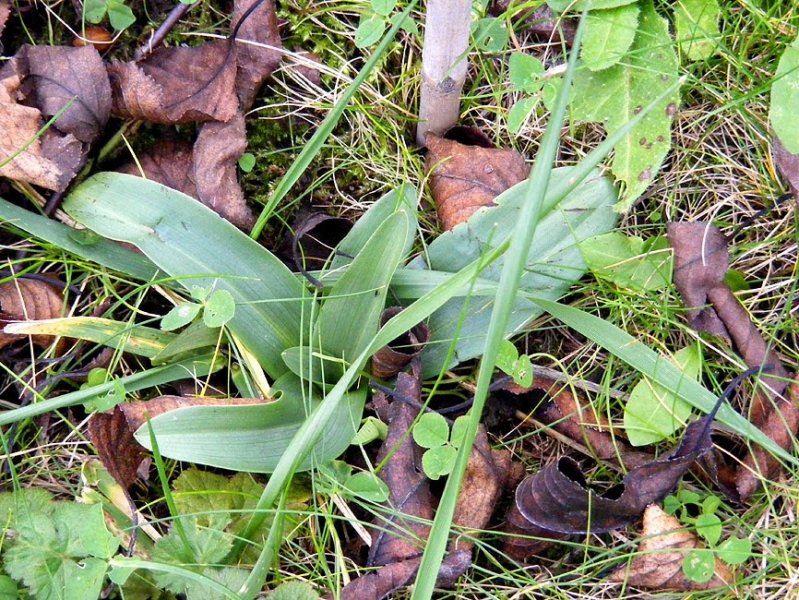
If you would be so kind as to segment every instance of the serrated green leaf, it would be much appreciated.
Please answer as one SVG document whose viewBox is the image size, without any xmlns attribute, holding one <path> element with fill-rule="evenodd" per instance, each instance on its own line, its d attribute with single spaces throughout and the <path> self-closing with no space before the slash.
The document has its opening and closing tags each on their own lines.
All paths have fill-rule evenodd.
<svg viewBox="0 0 799 600">
<path fill-rule="evenodd" d="M 212 521 L 218 524 L 221 520 L 225 522 L 239 517 L 238 512 L 253 506 L 256 502 L 262 488 L 247 473 L 238 473 L 232 477 L 228 477 L 194 468 L 183 471 L 173 483 L 173 497 L 179 513 L 193 515 L 200 526 L 210 526 Z"/>
<path fill-rule="evenodd" d="M 532 97 L 524 98 L 518 101 L 513 105 L 508 113 L 507 124 L 509 133 L 515 134 L 519 132 L 536 106 L 539 100 L 537 95 Z"/>
<path fill-rule="evenodd" d="M 413 428 L 413 437 L 416 444 L 423 448 L 434 448 L 448 443 L 450 433 L 449 429 L 449 425 L 446 420 L 441 414 L 433 412 L 422 414 Z"/>
<path fill-rule="evenodd" d="M 267 600 L 319 600 L 320 596 L 310 584 L 300 581 L 289 581 L 281 584 L 267 595 Z"/>
<path fill-rule="evenodd" d="M 636 385 L 631 392 L 624 411 L 624 427 L 631 445 L 640 446 L 658 442 L 666 438 L 684 425 L 692 411 L 691 406 L 675 394 L 646 378 L 642 378 Z M 701 369 L 701 353 L 699 345 L 695 343 L 674 353 L 674 361 L 680 368 L 685 379 L 693 382 L 697 380 Z"/>
<path fill-rule="evenodd" d="M 683 572 L 688 579 L 697 583 L 705 583 L 712 579 L 715 569 L 715 555 L 713 551 L 708 549 L 697 549 L 689 552 L 684 558 L 682 564 Z"/>
<path fill-rule="evenodd" d="M 437 480 L 442 476 L 447 475 L 452 472 L 457 454 L 457 450 L 452 446 L 448 444 L 446 445 L 431 448 L 425 451 L 422 457 L 422 464 L 423 470 L 429 479 L 433 480 Z"/>
<path fill-rule="evenodd" d="M 528 54 L 521 52 L 515 52 L 510 56 L 509 63 L 509 76 L 511 84 L 516 91 L 534 92 L 541 88 L 542 82 L 541 77 L 544 72 L 544 67 L 540 60 Z"/>
<path fill-rule="evenodd" d="M 83 17 L 90 23 L 97 24 L 101 22 L 106 14 L 107 6 L 106 0 L 85 0 L 83 4 Z"/>
<path fill-rule="evenodd" d="M 192 198 L 149 180 L 117 173 L 99 173 L 77 186 L 64 203 L 64 209 L 77 221 L 104 236 L 136 245 L 154 262 L 188 289 L 195 284 L 230 291 L 237 304 L 236 316 L 228 323 L 228 328 L 255 356 L 269 374 L 275 379 L 287 371 L 280 354 L 286 348 L 302 344 L 306 335 L 307 315 L 312 314 L 313 301 L 307 294 L 303 285 L 279 259 L 212 211 Z"/>
<path fill-rule="evenodd" d="M 585 66 L 592 71 L 599 71 L 610 67 L 618 63 L 624 57 L 631 46 L 635 37 L 638 27 L 639 7 L 634 3 L 618 7 L 600 10 L 593 10 L 588 13 L 586 27 L 581 50 L 581 57 Z"/>
<path fill-rule="evenodd" d="M 678 74 L 678 62 L 666 21 L 656 13 L 651 0 L 641 2 L 638 31 L 625 60 L 615 66 L 596 72 L 583 68 L 576 71 L 570 116 L 574 121 L 601 122 L 609 134 L 617 130 L 674 83 Z M 621 200 L 616 208 L 626 211 L 652 182 L 671 145 L 671 125 L 679 103 L 679 91 L 675 92 L 659 103 L 616 147 L 611 171 L 624 185 Z"/>
<path fill-rule="evenodd" d="M 722 523 L 718 516 L 714 514 L 700 514 L 696 519 L 695 526 L 698 534 L 706 540 L 710 546 L 715 546 L 720 538 L 722 530 Z"/>
<path fill-rule="evenodd" d="M 182 327 L 192 322 L 197 316 L 202 308 L 200 304 L 189 302 L 185 302 L 174 307 L 166 314 L 161 318 L 161 329 L 164 331 L 172 331 Z"/>
<path fill-rule="evenodd" d="M 769 116 L 773 130 L 788 152 L 799 155 L 799 121 L 796 117 L 796 108 L 799 104 L 799 35 L 791 44 L 783 53 L 779 61 L 771 89 L 770 109 Z"/>
<path fill-rule="evenodd" d="M 382 17 L 378 15 L 371 15 L 362 17 L 356 30 L 355 39 L 355 44 L 357 48 L 364 49 L 374 44 L 380 40 L 386 28 L 386 20 Z"/>
<path fill-rule="evenodd" d="M 667 287 L 671 282 L 673 259 L 668 243 L 664 238 L 645 241 L 636 236 L 627 236 L 619 232 L 612 232 L 583 240 L 579 246 L 584 260 L 589 268 L 596 276 L 610 281 L 621 287 L 635 290 L 650 291 Z"/>
<path fill-rule="evenodd" d="M 730 565 L 737 565 L 745 562 L 752 556 L 752 544 L 750 540 L 746 538 L 729 538 L 716 548 L 716 554 L 721 560 Z"/>
<path fill-rule="evenodd" d="M 221 327 L 231 321 L 235 315 L 236 305 L 235 300 L 229 291 L 225 290 L 214 290 L 209 296 L 204 304 L 203 315 L 203 321 L 206 326 L 211 329 Z"/>
<path fill-rule="evenodd" d="M 387 486 L 378 476 L 373 473 L 367 472 L 360 472 L 353 475 L 345 482 L 345 486 L 352 495 L 362 498 L 366 500 L 379 503 L 387 501 L 389 497 L 389 491 Z"/>
<path fill-rule="evenodd" d="M 721 12 L 717 0 L 678 0 L 674 8 L 676 35 L 681 51 L 691 61 L 703 60 L 713 55 L 716 50 L 720 36 L 719 21 Z"/>
<path fill-rule="evenodd" d="M 130 7 L 124 4 L 123 0 L 106 0 L 107 6 L 107 10 L 110 24 L 116 31 L 122 31 L 135 23 L 135 17 Z"/>
<path fill-rule="evenodd" d="M 387 16 L 393 11 L 396 6 L 396 0 L 371 0 L 371 5 L 374 12 L 379 15 L 383 16 Z"/>
</svg>

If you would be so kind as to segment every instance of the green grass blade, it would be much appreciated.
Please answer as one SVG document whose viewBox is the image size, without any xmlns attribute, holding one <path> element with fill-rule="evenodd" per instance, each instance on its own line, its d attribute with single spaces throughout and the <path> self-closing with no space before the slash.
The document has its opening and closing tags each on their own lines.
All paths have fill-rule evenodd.
<svg viewBox="0 0 799 600">
<path fill-rule="evenodd" d="M 0 412 L 0 426 L 79 404 L 113 391 L 121 384 L 128 393 L 183 379 L 203 377 L 221 368 L 222 363 L 213 359 L 212 355 L 201 359 L 188 360 L 165 366 L 149 369 L 96 386 L 62 395 L 55 398 L 40 401 L 21 408 Z"/>
<path fill-rule="evenodd" d="M 360 87 L 381 59 L 404 22 L 419 0 L 412 0 L 384 36 L 362 69 L 344 92 L 339 100 L 327 115 L 315 133 L 305 145 L 300 153 L 276 186 L 272 196 L 263 208 L 250 233 L 251 238 L 257 238 L 275 209 L 299 179 L 319 152 L 327 138 L 332 132 L 350 101 Z"/>
<path fill-rule="evenodd" d="M 499 286 L 486 336 L 485 348 L 478 373 L 477 385 L 463 443 L 459 449 L 454 467 L 447 481 L 420 564 L 412 596 L 412 600 L 426 600 L 431 598 L 447 546 L 458 495 L 481 419 L 494 369 L 498 351 L 513 309 L 528 254 L 548 185 L 558 148 L 561 128 L 565 118 L 569 88 L 573 79 L 578 52 L 585 24 L 583 17 L 577 31 L 566 74 L 527 183 L 526 196 L 504 262 L 499 282 Z"/>
<path fill-rule="evenodd" d="M 0 221 L 8 223 L 38 238 L 55 245 L 75 255 L 92 261 L 111 269 L 145 281 L 157 279 L 164 276 L 150 260 L 116 243 L 105 239 L 87 230 L 78 230 L 48 218 L 23 209 L 0 198 Z"/>
<path fill-rule="evenodd" d="M 653 381 L 694 407 L 706 413 L 710 412 L 717 400 L 716 396 L 696 381 L 685 377 L 681 370 L 669 359 L 660 355 L 621 329 L 602 319 L 577 308 L 542 299 L 534 299 L 545 311 L 615 355 Z M 758 444 L 781 458 L 794 464 L 799 464 L 799 460 L 780 448 L 758 428 L 734 410 L 726 403 L 718 410 L 717 420 L 727 426 L 733 431 L 748 440 Z"/>
</svg>

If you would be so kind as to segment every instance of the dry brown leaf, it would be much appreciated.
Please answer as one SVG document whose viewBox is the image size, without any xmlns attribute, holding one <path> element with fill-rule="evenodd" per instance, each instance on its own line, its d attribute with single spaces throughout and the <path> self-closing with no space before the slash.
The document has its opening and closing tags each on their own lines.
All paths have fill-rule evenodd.
<svg viewBox="0 0 799 600">
<path fill-rule="evenodd" d="M 657 591 L 680 591 L 684 592 L 708 589 L 730 585 L 733 579 L 730 569 L 717 558 L 715 565 L 715 573 L 712 579 L 705 583 L 697 583 L 686 578 L 682 570 L 682 562 L 688 551 L 702 547 L 696 535 L 686 530 L 676 518 L 667 514 L 658 505 L 650 505 L 644 513 L 640 545 L 632 562 L 613 571 L 609 577 L 609 581 L 620 582 L 636 587 Z"/>
<path fill-rule="evenodd" d="M 777 137 L 772 138 L 772 154 L 774 162 L 779 172 L 787 182 L 795 200 L 799 203 L 799 156 L 788 151 Z"/>
<path fill-rule="evenodd" d="M 113 62 L 108 68 L 113 95 L 113 114 L 120 117 L 144 120 L 165 124 L 213 121 L 229 121 L 239 112 L 239 105 L 234 86 L 236 75 L 236 48 L 227 40 L 215 40 L 196 47 L 159 48 L 142 61 L 135 63 Z"/>
<path fill-rule="evenodd" d="M 523 157 L 515 151 L 470 145 L 428 134 L 426 141 L 428 152 L 426 159 L 426 169 L 431 172 L 430 185 L 437 209 L 438 217 L 443 229 L 448 230 L 465 221 L 480 207 L 494 205 L 494 199 L 505 190 L 527 178 L 530 170 Z"/>
<path fill-rule="evenodd" d="M 430 337 L 429 328 L 423 323 L 419 323 L 408 332 L 377 351 L 372 357 L 371 368 L 373 376 L 380 379 L 387 379 L 394 376 L 422 352 Z M 381 316 L 380 323 L 381 327 L 389 320 L 401 312 L 402 307 L 390 307 L 385 310 Z"/>
<path fill-rule="evenodd" d="M 138 444 L 134 437 L 134 430 L 129 424 L 121 408 L 117 405 L 111 413 L 95 413 L 90 417 L 88 425 L 88 435 L 97 452 L 98 456 L 108 471 L 121 486 L 127 490 L 136 479 L 138 468 L 147 455 L 143 447 Z"/>
<path fill-rule="evenodd" d="M 225 123 L 206 123 L 200 129 L 193 151 L 193 169 L 198 199 L 204 204 L 235 225 L 243 229 L 250 229 L 255 222 L 255 217 L 245 200 L 243 192 L 238 182 L 237 169 L 237 161 L 244 152 L 247 144 L 245 124 L 243 115 L 239 113 Z"/>
<path fill-rule="evenodd" d="M 61 317 L 63 309 L 63 298 L 61 288 L 41 280 L 20 278 L 0 284 L 0 327 L 12 321 L 27 321 L 49 319 Z M 7 346 L 17 340 L 26 338 L 29 336 L 9 334 L 0 331 L 0 348 Z M 32 336 L 33 343 L 41 347 L 47 347 L 52 341 L 54 336 L 40 335 Z"/>
<path fill-rule="evenodd" d="M 193 178 L 193 167 L 192 148 L 190 144 L 169 139 L 153 147 L 147 152 L 137 154 L 138 163 L 132 162 L 120 168 L 119 171 L 133 175 L 142 176 L 193 197 L 197 198 L 196 185 Z"/>
<path fill-rule="evenodd" d="M 502 492 L 510 470 L 511 457 L 508 451 L 491 451 L 484 426 L 480 425 L 461 486 L 453 519 L 453 524 L 468 530 L 481 530 L 487 526 Z M 458 535 L 450 544 L 450 550 L 471 552 L 474 543 Z"/>
<path fill-rule="evenodd" d="M 324 213 L 310 211 L 306 208 L 300 208 L 282 242 L 278 255 L 292 268 L 297 271 L 302 272 L 308 269 L 322 269 L 332 256 L 336 247 L 352 228 L 352 222 L 344 218 L 334 217 Z"/>
<path fill-rule="evenodd" d="M 0 0 L 0 37 L 7 22 L 10 15 L 11 10 L 11 6 L 9 0 Z M 2 42 L 0 42 L 0 52 L 2 52 L 3 48 Z"/>
<path fill-rule="evenodd" d="M 252 106 L 258 91 L 265 79 L 269 77 L 281 61 L 281 51 L 282 46 L 279 32 L 274 0 L 266 0 L 243 21 L 236 34 L 236 45 L 238 53 L 238 67 L 235 81 L 235 85 L 242 111 L 247 111 Z M 242 17 L 258 0 L 235 0 L 231 22 L 231 27 L 234 32 Z"/>
<path fill-rule="evenodd" d="M 420 556 L 431 527 L 422 521 L 432 519 L 434 513 L 432 496 L 429 487 L 429 482 L 422 470 L 421 462 L 422 450 L 414 442 L 409 431 L 420 409 L 406 402 L 394 400 L 389 407 L 388 434 L 378 454 L 377 462 L 381 463 L 390 454 L 389 458 L 379 475 L 389 489 L 388 505 L 392 508 L 391 513 L 379 519 L 378 528 L 373 535 L 373 543 L 370 549 L 368 560 L 369 566 L 384 565 Z M 420 403 L 421 393 L 421 380 L 418 372 L 413 374 L 401 373 L 397 376 L 396 388 L 397 394 Z"/>
<path fill-rule="evenodd" d="M 517 6 L 524 4 L 520 1 L 508 0 L 494 0 L 489 7 L 490 15 L 499 16 L 512 9 L 513 21 L 518 24 L 523 24 L 523 29 L 537 38 L 547 42 L 557 43 L 561 41 L 561 33 L 568 47 L 572 46 L 576 30 L 575 20 L 564 18 L 554 13 L 547 4 L 543 4 L 533 9 L 517 10 Z"/>
<path fill-rule="evenodd" d="M 33 103 L 48 120 L 71 102 L 71 106 L 54 122 L 54 127 L 65 134 L 71 134 L 83 143 L 90 144 L 101 134 L 110 116 L 111 102 L 111 88 L 104 64 L 97 50 L 92 46 L 77 48 L 62 46 L 25 46 L 18 54 L 27 64 L 26 88 L 30 85 L 31 91 L 27 94 L 29 102 Z"/>
<path fill-rule="evenodd" d="M 119 405 L 133 432 L 143 425 L 149 419 L 168 412 L 182 408 L 197 406 L 217 406 L 262 404 L 264 400 L 247 398 L 218 398 L 187 396 L 175 396 L 165 395 L 150 400 Z"/>
<path fill-rule="evenodd" d="M 30 183 L 52 190 L 64 190 L 75 175 L 83 159 L 83 144 L 70 134 L 62 136 L 51 127 L 37 140 L 36 136 L 44 125 L 40 110 L 18 103 L 25 98 L 21 88 L 24 76 L 24 66 L 18 59 L 12 59 L 4 64 L 0 72 L 0 129 L 3 133 L 0 138 L 0 176 Z"/>
</svg>

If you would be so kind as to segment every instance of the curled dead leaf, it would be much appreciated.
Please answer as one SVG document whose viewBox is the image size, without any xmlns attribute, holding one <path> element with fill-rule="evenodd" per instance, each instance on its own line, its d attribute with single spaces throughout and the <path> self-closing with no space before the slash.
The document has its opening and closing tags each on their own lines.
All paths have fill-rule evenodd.
<svg viewBox="0 0 799 600">
<path fill-rule="evenodd" d="M 614 582 L 625 583 L 632 586 L 657 591 L 679 591 L 684 592 L 708 589 L 730 585 L 733 579 L 730 569 L 716 557 L 715 562 L 715 572 L 712 578 L 703 584 L 687 579 L 682 569 L 683 560 L 688 552 L 702 547 L 696 535 L 689 531 L 674 517 L 666 513 L 658 506 L 653 504 L 647 507 L 644 513 L 641 541 L 633 559 L 630 564 L 621 566 L 611 573 L 608 579 Z"/>
<path fill-rule="evenodd" d="M 281 61 L 281 42 L 274 0 L 267 0 L 256 6 L 243 22 L 242 17 L 253 7 L 258 0 L 235 0 L 231 22 L 231 29 L 236 33 L 237 61 L 238 65 L 235 82 L 235 86 L 242 111 L 247 111 L 252 106 L 258 91 L 265 79 L 269 77 Z"/>
<path fill-rule="evenodd" d="M 530 171 L 523 157 L 515 151 L 474 145 L 466 145 L 453 140 L 439 137 L 429 133 L 426 142 L 428 153 L 425 160 L 427 169 L 430 173 L 430 184 L 439 219 L 443 229 L 448 230 L 468 220 L 471 215 L 481 207 L 494 205 L 494 199 L 505 190 L 527 178 Z"/>
<path fill-rule="evenodd" d="M 420 323 L 414 327 L 408 332 L 377 351 L 373 356 L 371 366 L 373 376 L 382 379 L 387 379 L 395 375 L 410 362 L 414 357 L 419 355 L 423 350 L 430 337 L 430 331 L 426 324 Z M 383 312 L 380 321 L 381 326 L 399 313 L 403 309 L 400 307 L 390 307 Z"/>
<path fill-rule="evenodd" d="M 95 413 L 90 417 L 88 425 L 88 436 L 94 446 L 101 461 L 113 478 L 126 490 L 130 487 L 136 479 L 139 466 L 146 456 L 145 450 L 136 441 L 134 437 L 134 429 L 130 426 L 124 413 L 120 407 L 116 406 L 111 413 Z"/>
<path fill-rule="evenodd" d="M 167 124 L 213 121 L 229 121 L 239 112 L 239 104 L 234 85 L 237 69 L 236 46 L 227 40 L 214 40 L 195 47 L 159 48 L 142 61 L 129 63 L 113 62 L 107 67 L 111 82 L 113 106 L 112 111 L 115 116 Z"/>
<path fill-rule="evenodd" d="M 352 223 L 346 219 L 331 216 L 325 213 L 313 212 L 301 208 L 291 226 L 291 230 L 284 239 L 280 253 L 290 267 L 300 272 L 310 269 L 321 269 L 328 262 L 337 246 L 352 228 Z"/>
<path fill-rule="evenodd" d="M 149 151 L 136 154 L 137 162 L 131 162 L 118 169 L 121 172 L 133 175 L 142 176 L 193 197 L 197 198 L 196 185 L 193 176 L 193 163 L 192 148 L 190 144 L 168 139 L 149 149 Z"/>
<path fill-rule="evenodd" d="M 61 316 L 63 309 L 63 298 L 61 289 L 55 285 L 36 279 L 20 278 L 0 284 L 0 326 L 13 321 L 25 321 L 49 319 Z M 0 331 L 0 348 L 27 337 L 23 335 L 8 334 Z M 54 336 L 42 335 L 31 336 L 33 343 L 41 347 L 49 346 Z"/>
</svg>

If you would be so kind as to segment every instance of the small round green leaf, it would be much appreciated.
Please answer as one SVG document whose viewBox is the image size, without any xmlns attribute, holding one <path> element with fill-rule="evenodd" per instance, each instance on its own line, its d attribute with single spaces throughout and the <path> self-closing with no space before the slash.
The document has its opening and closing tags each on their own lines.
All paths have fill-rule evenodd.
<svg viewBox="0 0 799 600">
<path fill-rule="evenodd" d="M 532 385 L 533 381 L 533 366 L 529 356 L 525 355 L 521 355 L 514 363 L 513 379 L 515 384 L 526 388 Z"/>
<path fill-rule="evenodd" d="M 493 17 L 487 17 L 477 20 L 473 25 L 473 35 L 476 47 L 480 50 L 486 52 L 501 52 L 505 47 L 509 39 L 509 35 L 504 21 Z"/>
<path fill-rule="evenodd" d="M 712 578 L 715 570 L 715 556 L 713 551 L 708 549 L 698 549 L 690 552 L 684 557 L 682 565 L 683 571 L 686 577 L 690 580 L 697 583 L 706 583 Z"/>
<path fill-rule="evenodd" d="M 371 15 L 367 17 L 362 17 L 355 35 L 355 43 L 356 47 L 363 49 L 376 43 L 381 38 L 386 27 L 386 23 L 385 19 L 378 15 Z"/>
<path fill-rule="evenodd" d="M 389 21 L 393 27 L 400 19 L 402 19 L 401 28 L 407 33 L 414 36 L 419 36 L 419 30 L 417 24 L 410 16 L 406 16 L 403 20 L 401 13 L 397 13 L 391 17 Z"/>
<path fill-rule="evenodd" d="M 125 29 L 135 23 L 135 17 L 131 9 L 120 0 L 107 0 L 107 10 L 110 24 L 115 30 L 120 31 Z"/>
<path fill-rule="evenodd" d="M 248 152 L 241 155 L 238 161 L 239 168 L 245 173 L 250 173 L 253 169 L 256 163 L 256 157 L 251 153 Z"/>
<path fill-rule="evenodd" d="M 235 301 L 232 295 L 226 290 L 216 290 L 208 296 L 205 304 L 203 314 L 203 321 L 207 327 L 212 328 L 221 327 L 230 321 L 235 316 Z"/>
<path fill-rule="evenodd" d="M 742 564 L 750 558 L 752 553 L 752 544 L 750 540 L 745 538 L 729 538 L 719 546 L 716 550 L 718 556 L 721 560 L 730 565 L 735 565 Z"/>
<path fill-rule="evenodd" d="M 171 331 L 184 326 L 191 322 L 199 313 L 202 306 L 196 303 L 188 302 L 179 305 L 170 310 L 161 320 L 161 329 L 164 331 Z"/>
<path fill-rule="evenodd" d="M 497 355 L 495 363 L 498 368 L 508 375 L 512 375 L 514 362 L 518 359 L 518 350 L 512 342 L 508 340 L 502 340 Z"/>
<path fill-rule="evenodd" d="M 717 511 L 721 504 L 721 500 L 718 496 L 710 495 L 704 499 L 702 503 L 702 514 L 713 514 Z"/>
<path fill-rule="evenodd" d="M 449 426 L 446 420 L 442 415 L 433 412 L 423 414 L 413 428 L 413 437 L 415 442 L 420 446 L 424 448 L 434 448 L 442 446 L 448 442 L 449 438 Z"/>
<path fill-rule="evenodd" d="M 83 14 L 86 21 L 96 24 L 101 22 L 106 14 L 107 6 L 105 0 L 84 0 L 83 6 L 84 10 Z"/>
<path fill-rule="evenodd" d="M 534 92 L 541 88 L 542 83 L 541 76 L 544 72 L 544 67 L 540 60 L 528 54 L 520 52 L 514 52 L 509 59 L 509 75 L 512 86 L 519 91 Z"/>
<path fill-rule="evenodd" d="M 508 113 L 507 123 L 508 131 L 512 134 L 517 134 L 521 129 L 536 106 L 539 100 L 537 95 L 532 97 L 524 98 L 518 101 L 513 105 Z"/>
<path fill-rule="evenodd" d="M 456 419 L 453 424 L 451 434 L 451 443 L 456 449 L 460 448 L 465 438 L 470 417 L 467 414 Z"/>
<path fill-rule="evenodd" d="M 383 16 L 388 16 L 394 9 L 396 5 L 396 0 L 371 0 L 371 4 L 372 8 L 376 14 Z"/>
<path fill-rule="evenodd" d="M 389 497 L 389 490 L 385 483 L 376 475 L 370 472 L 359 472 L 350 477 L 347 481 L 345 485 L 351 494 L 372 502 L 385 502 Z"/>
<path fill-rule="evenodd" d="M 442 476 L 447 475 L 452 471 L 457 455 L 457 451 L 452 445 L 446 445 L 428 449 L 422 456 L 422 464 L 423 470 L 427 477 L 433 480 L 437 480 Z"/>
<path fill-rule="evenodd" d="M 679 500 L 673 495 L 669 495 L 664 498 L 663 503 L 663 508 L 666 513 L 670 515 L 674 515 L 682 506 Z"/>
<path fill-rule="evenodd" d="M 266 596 L 267 600 L 319 600 L 320 596 L 311 585 L 303 581 L 288 581 L 281 584 Z"/>
<path fill-rule="evenodd" d="M 714 514 L 701 514 L 696 518 L 695 526 L 699 535 L 706 539 L 711 546 L 715 546 L 721 537 L 722 527 L 721 520 Z"/>
</svg>

